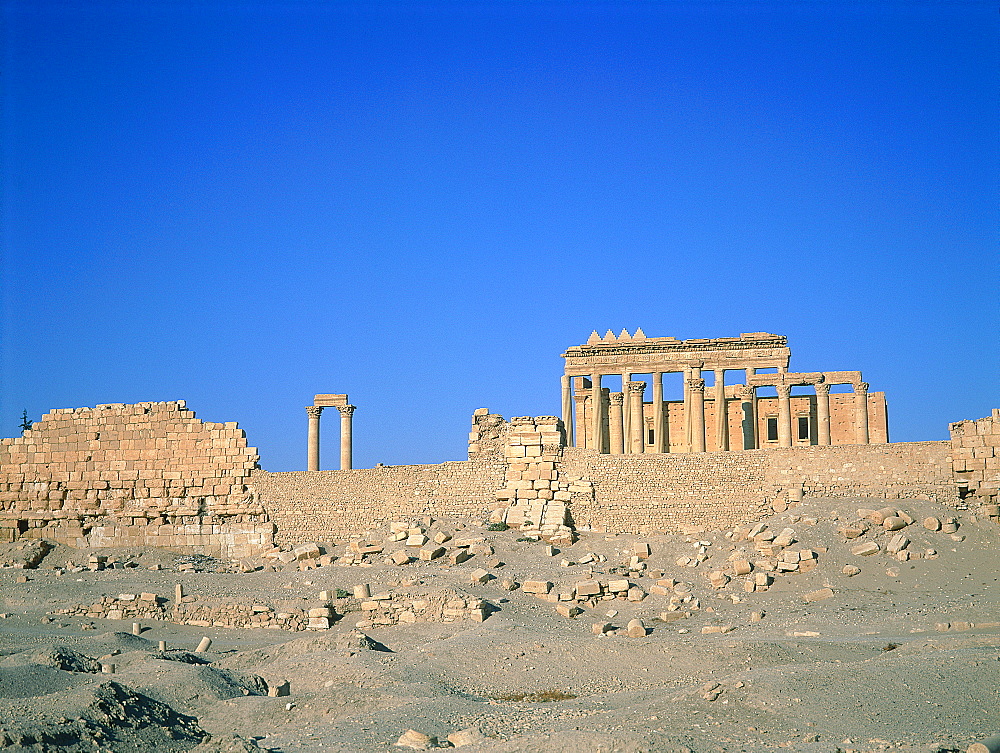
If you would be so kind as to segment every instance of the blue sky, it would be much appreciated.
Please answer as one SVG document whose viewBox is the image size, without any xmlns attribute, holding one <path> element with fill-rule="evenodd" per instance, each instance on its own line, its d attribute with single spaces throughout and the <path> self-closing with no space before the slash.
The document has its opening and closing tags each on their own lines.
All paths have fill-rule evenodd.
<svg viewBox="0 0 1000 753">
<path fill-rule="evenodd" d="M 642 327 L 648 336 L 711 337 L 766 330 L 789 336 L 793 370 L 862 370 L 873 391 L 887 392 L 893 441 L 946 438 L 948 421 L 984 416 L 1000 404 L 998 281 L 1000 17 L 993 2 L 205 2 L 5 1 L 3 6 L 0 434 L 14 437 L 23 408 L 34 420 L 53 407 L 183 399 L 206 420 L 239 422 L 271 471 L 305 467 L 306 406 L 316 392 L 347 392 L 355 405 L 355 465 L 432 462 L 463 458 L 470 415 L 480 405 L 509 416 L 559 413 L 560 352 L 598 330 Z M 325 418 L 324 467 L 336 467 L 335 414 Z"/>
</svg>

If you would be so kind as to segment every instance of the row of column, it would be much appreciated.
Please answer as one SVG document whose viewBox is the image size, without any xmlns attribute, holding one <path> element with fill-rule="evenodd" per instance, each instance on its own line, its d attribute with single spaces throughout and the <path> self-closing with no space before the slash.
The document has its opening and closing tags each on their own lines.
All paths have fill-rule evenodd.
<svg viewBox="0 0 1000 753">
<path fill-rule="evenodd" d="M 306 406 L 308 418 L 308 432 L 307 469 L 311 471 L 320 471 L 320 419 L 324 406 L 313 406 Z M 352 469 L 352 442 L 352 416 L 357 406 L 351 405 L 345 405 L 336 407 L 340 414 L 340 470 Z"/>
<path fill-rule="evenodd" d="M 626 452 L 637 453 L 645 451 L 643 402 L 646 382 L 630 381 L 630 373 L 622 374 L 624 389 L 622 393 L 612 393 L 600 385 L 601 374 L 592 374 L 589 401 L 594 408 L 590 411 L 589 447 L 604 452 L 619 453 Z M 684 387 L 685 443 L 690 452 L 706 452 L 705 407 L 705 381 L 701 376 L 701 369 L 695 368 L 685 374 Z M 740 392 L 742 413 L 742 449 L 752 449 L 760 446 L 756 434 L 757 408 L 756 386 L 745 386 Z M 653 452 L 669 452 L 662 390 L 662 373 L 653 373 Z M 713 395 L 717 409 L 715 446 L 722 451 L 730 449 L 724 379 L 722 370 L 714 370 L 715 380 Z M 777 434 L 778 447 L 793 447 L 791 400 L 792 385 L 777 385 L 778 401 Z M 574 426 L 581 426 L 586 413 L 582 404 L 578 405 L 574 416 L 571 377 L 564 375 L 562 383 L 562 410 L 568 445 L 577 446 Z M 816 396 L 817 444 L 831 445 L 830 394 L 831 383 L 815 384 Z M 855 410 L 856 444 L 869 444 L 868 383 L 855 384 Z"/>
</svg>

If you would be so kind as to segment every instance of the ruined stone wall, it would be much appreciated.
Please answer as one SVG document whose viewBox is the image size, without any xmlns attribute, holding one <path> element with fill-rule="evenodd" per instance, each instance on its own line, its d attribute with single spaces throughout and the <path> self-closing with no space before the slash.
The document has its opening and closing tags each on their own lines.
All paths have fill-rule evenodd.
<svg viewBox="0 0 1000 753">
<path fill-rule="evenodd" d="M 967 420 L 950 424 L 951 448 L 955 478 L 959 482 L 963 482 L 968 492 L 988 503 L 996 503 L 1000 494 L 1000 409 L 994 409 L 990 416 L 973 421 Z"/>
<path fill-rule="evenodd" d="M 503 484 L 505 466 L 498 458 L 489 458 L 429 465 L 387 466 L 356 470 L 280 472 L 253 471 L 250 486 L 277 526 L 276 542 L 289 543 L 307 540 L 336 541 L 357 534 L 386 527 L 389 522 L 428 515 L 445 516 L 486 517 L 496 505 L 495 493 Z"/>
<path fill-rule="evenodd" d="M 948 441 L 867 445 L 817 446 L 728 452 L 612 455 L 568 447 L 563 453 L 564 472 L 593 482 L 593 501 L 577 500 L 570 511 L 577 526 L 589 526 L 612 532 L 682 531 L 686 526 L 729 527 L 750 521 L 768 511 L 773 503 L 799 488 L 806 496 L 897 498 L 924 498 L 946 503 L 958 501 L 952 477 Z"/>
<path fill-rule="evenodd" d="M 0 542 L 20 538 L 46 538 L 79 547 L 149 545 L 234 557 L 245 556 L 270 545 L 273 529 L 263 508 L 252 499 L 245 486 L 248 475 L 259 459 L 255 448 L 247 447 L 245 435 L 235 422 L 222 424 L 199 421 L 182 401 L 173 402 L 100 405 L 94 408 L 58 409 L 49 412 L 20 437 L 0 439 Z"/>
<path fill-rule="evenodd" d="M 655 531 L 680 531 L 686 526 L 724 527 L 756 519 L 777 493 L 767 481 L 766 450 L 735 452 L 685 454 L 681 453 L 614 455 L 567 447 L 564 453 L 564 465 L 567 473 L 593 483 L 593 499 L 574 502 L 571 513 L 575 524 L 609 532 L 632 532 L 645 534 Z"/>
</svg>

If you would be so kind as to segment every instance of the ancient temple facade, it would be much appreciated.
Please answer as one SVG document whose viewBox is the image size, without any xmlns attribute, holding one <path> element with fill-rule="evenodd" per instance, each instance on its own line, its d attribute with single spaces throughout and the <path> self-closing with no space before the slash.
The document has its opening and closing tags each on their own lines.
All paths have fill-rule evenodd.
<svg viewBox="0 0 1000 753">
<path fill-rule="evenodd" d="M 608 332 L 601 338 L 595 330 L 585 344 L 566 349 L 562 388 L 562 414 L 568 444 L 605 453 L 685 453 L 800 446 L 888 443 L 885 393 L 870 392 L 859 371 L 788 372 L 790 353 L 785 336 L 761 332 L 744 333 L 737 337 L 679 340 L 672 337 L 647 337 L 640 328 L 633 334 Z M 664 398 L 664 378 L 677 373 L 682 393 L 679 399 Z M 603 377 L 612 385 L 602 386 Z"/>
</svg>

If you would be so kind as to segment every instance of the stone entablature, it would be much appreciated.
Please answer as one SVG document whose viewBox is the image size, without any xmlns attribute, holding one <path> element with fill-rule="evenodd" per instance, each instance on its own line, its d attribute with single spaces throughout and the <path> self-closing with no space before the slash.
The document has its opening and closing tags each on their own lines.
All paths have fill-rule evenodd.
<svg viewBox="0 0 1000 753">
<path fill-rule="evenodd" d="M 246 489 L 246 480 L 258 461 L 257 449 L 247 446 L 245 435 L 235 422 L 215 423 L 199 421 L 182 401 L 153 403 L 100 405 L 94 408 L 58 409 L 49 412 L 19 437 L 0 440 L 0 541 L 21 537 L 46 538 L 77 546 L 106 546 L 151 545 L 241 557 L 270 545 L 273 529 L 264 510 Z"/>
<path fill-rule="evenodd" d="M 745 333 L 736 338 L 683 340 L 645 337 L 641 329 L 632 336 L 625 330 L 617 337 L 610 331 L 601 339 L 595 331 L 585 345 L 567 348 L 562 386 L 562 417 L 570 445 L 615 454 L 717 451 L 810 445 L 859 444 L 889 441 L 884 393 L 870 393 L 859 371 L 788 373 L 790 353 L 784 337 L 768 333 Z M 683 373 L 684 394 L 681 402 L 663 399 L 663 374 Z M 838 395 L 831 401 L 831 386 L 850 385 L 854 393 L 849 405 Z M 621 376 L 622 393 L 612 392 L 601 385 L 602 376 Z M 812 386 L 815 394 L 805 402 L 791 391 L 794 387 Z M 741 385 L 726 385 L 726 371 L 744 371 Z M 645 403 L 646 382 L 635 380 L 636 374 L 650 374 L 652 399 Z M 774 406 L 756 391 L 772 387 L 778 392 Z M 714 373 L 714 384 L 706 387 L 705 371 Z M 850 424 L 842 431 L 834 430 L 846 421 Z M 672 425 L 680 414 L 682 426 Z M 761 411 L 773 407 L 773 416 Z M 775 373 L 757 373 L 772 368 Z"/>
</svg>

